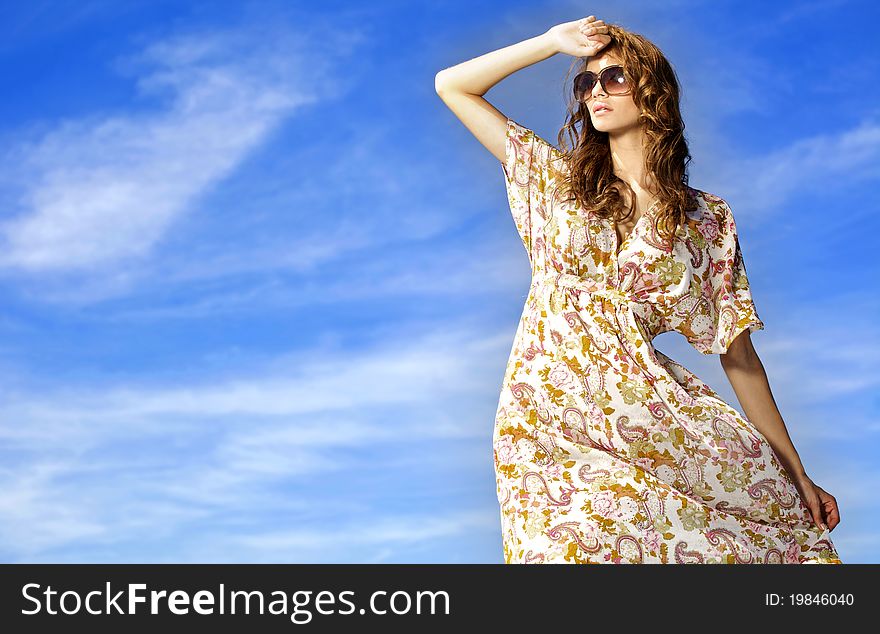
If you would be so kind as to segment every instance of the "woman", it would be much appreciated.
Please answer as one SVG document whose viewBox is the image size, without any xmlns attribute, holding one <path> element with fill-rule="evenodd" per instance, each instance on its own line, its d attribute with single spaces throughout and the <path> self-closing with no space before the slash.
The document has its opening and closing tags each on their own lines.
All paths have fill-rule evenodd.
<svg viewBox="0 0 880 634">
<path fill-rule="evenodd" d="M 764 327 L 753 303 L 732 211 L 722 197 L 687 186 L 686 163 L 690 160 L 679 109 L 679 87 L 675 73 L 663 54 L 643 37 L 591 17 L 554 26 L 546 33 L 441 71 L 436 77 L 436 91 L 447 105 L 502 164 L 511 211 L 531 264 L 532 282 L 508 364 L 497 409 L 493 441 L 505 563 L 842 563 L 828 533 L 840 522 L 836 500 L 808 477 L 777 409 L 750 333 Z M 580 71 L 575 79 L 565 128 L 575 145 L 562 151 L 494 108 L 482 95 L 505 76 L 560 52 L 575 56 Z M 717 354 L 746 415 L 739 413 L 693 373 L 653 347 L 652 338 L 671 329 L 683 334 L 700 353 Z"/>
</svg>

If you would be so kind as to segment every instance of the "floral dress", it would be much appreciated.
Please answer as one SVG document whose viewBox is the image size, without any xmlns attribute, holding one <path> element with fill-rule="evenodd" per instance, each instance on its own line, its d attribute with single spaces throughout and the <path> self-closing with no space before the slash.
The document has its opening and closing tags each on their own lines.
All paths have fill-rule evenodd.
<svg viewBox="0 0 880 634">
<path fill-rule="evenodd" d="M 654 348 L 651 341 L 660 333 L 676 330 L 703 354 L 724 353 L 737 334 L 764 328 L 753 303 L 731 210 L 723 198 L 688 187 L 697 205 L 679 231 L 671 252 L 645 213 L 620 245 L 612 221 L 585 212 L 577 201 L 565 202 L 559 188 L 565 175 L 561 152 L 532 131 L 508 118 L 504 172 L 511 213 L 530 260 L 532 280 L 503 380 L 492 436 L 505 563 L 841 563 L 828 531 L 816 527 L 793 482 L 763 435 L 740 413 L 688 369 Z"/>
</svg>

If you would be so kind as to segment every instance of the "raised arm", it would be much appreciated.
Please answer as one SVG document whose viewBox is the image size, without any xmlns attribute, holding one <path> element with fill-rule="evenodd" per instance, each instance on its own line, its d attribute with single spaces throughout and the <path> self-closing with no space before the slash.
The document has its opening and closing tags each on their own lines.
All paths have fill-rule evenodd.
<svg viewBox="0 0 880 634">
<path fill-rule="evenodd" d="M 482 96 L 497 83 L 514 72 L 548 58 L 560 52 L 578 56 L 591 56 L 610 42 L 607 25 L 593 16 L 557 25 L 542 34 L 493 51 L 442 70 L 435 75 L 435 90 L 442 100 L 480 142 L 501 162 L 505 163 L 505 141 L 507 117 Z"/>
</svg>

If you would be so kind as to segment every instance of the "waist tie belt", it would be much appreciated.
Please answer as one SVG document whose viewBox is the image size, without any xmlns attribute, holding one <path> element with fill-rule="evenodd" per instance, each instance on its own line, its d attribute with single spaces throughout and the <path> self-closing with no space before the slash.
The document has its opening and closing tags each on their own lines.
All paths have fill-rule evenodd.
<svg viewBox="0 0 880 634">
<path fill-rule="evenodd" d="M 587 292 L 590 296 L 603 299 L 609 301 L 613 304 L 627 306 L 638 301 L 637 297 L 621 291 L 617 288 L 590 277 L 582 277 L 572 274 L 560 274 L 556 279 L 557 285 Z"/>
</svg>

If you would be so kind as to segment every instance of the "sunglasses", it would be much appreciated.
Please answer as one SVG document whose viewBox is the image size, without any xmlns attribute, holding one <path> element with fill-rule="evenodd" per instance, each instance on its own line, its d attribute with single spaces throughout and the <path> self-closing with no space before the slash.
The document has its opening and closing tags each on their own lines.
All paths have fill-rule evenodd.
<svg viewBox="0 0 880 634">
<path fill-rule="evenodd" d="M 604 92 L 609 95 L 626 95 L 631 89 L 631 85 L 623 70 L 622 65 L 611 65 L 605 67 L 597 74 L 591 71 L 582 72 L 575 76 L 573 83 L 573 88 L 576 100 L 580 102 L 585 100 L 591 92 L 598 79 Z"/>
</svg>

